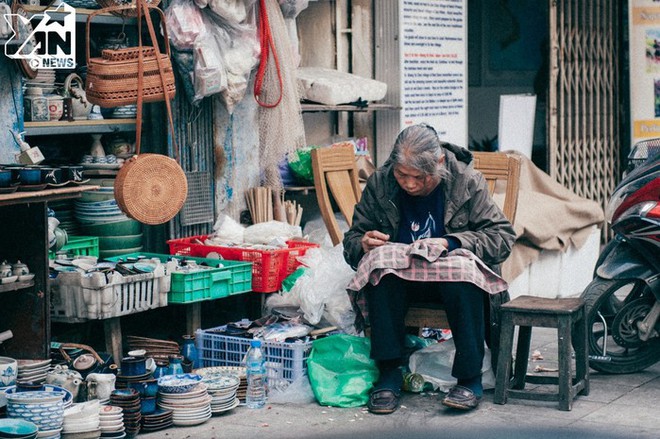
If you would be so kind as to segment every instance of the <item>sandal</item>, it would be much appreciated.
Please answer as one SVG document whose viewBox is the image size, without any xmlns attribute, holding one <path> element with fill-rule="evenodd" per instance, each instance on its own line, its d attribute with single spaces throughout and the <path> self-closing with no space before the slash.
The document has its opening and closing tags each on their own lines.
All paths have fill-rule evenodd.
<svg viewBox="0 0 660 439">
<path fill-rule="evenodd" d="M 470 410 L 476 408 L 479 404 L 481 398 L 476 397 L 472 391 L 464 386 L 457 385 L 452 387 L 442 401 L 442 404 L 449 407 L 461 410 Z"/>
<path fill-rule="evenodd" d="M 376 414 L 391 414 L 399 408 L 399 395 L 390 389 L 379 389 L 373 391 L 370 395 L 367 405 L 369 412 Z"/>
</svg>

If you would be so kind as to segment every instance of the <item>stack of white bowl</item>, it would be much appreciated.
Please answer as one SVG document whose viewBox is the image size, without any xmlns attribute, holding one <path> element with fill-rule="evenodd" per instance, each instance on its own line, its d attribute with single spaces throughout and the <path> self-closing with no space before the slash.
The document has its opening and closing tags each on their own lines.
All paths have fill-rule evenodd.
<svg viewBox="0 0 660 439">
<path fill-rule="evenodd" d="M 101 437 L 116 438 L 122 438 L 126 436 L 125 431 L 125 427 L 123 421 L 123 410 L 121 407 L 109 405 L 101 406 L 100 413 L 100 423 Z"/>
<path fill-rule="evenodd" d="M 85 438 L 100 437 L 101 433 L 99 426 L 100 421 L 99 414 L 100 403 L 97 399 L 91 401 L 74 404 L 64 411 L 63 427 L 62 434 L 84 434 Z"/>
</svg>

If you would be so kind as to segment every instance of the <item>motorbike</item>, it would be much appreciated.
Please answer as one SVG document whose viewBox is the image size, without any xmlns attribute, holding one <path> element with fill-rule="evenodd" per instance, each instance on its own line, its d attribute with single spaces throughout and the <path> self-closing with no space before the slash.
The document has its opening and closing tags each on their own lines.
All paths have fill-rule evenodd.
<svg viewBox="0 0 660 439">
<path fill-rule="evenodd" d="M 638 372 L 660 361 L 660 138 L 636 144 L 628 157 L 629 165 L 621 181 L 615 189 L 608 203 L 605 213 L 615 235 L 603 249 L 597 261 L 592 282 L 586 287 L 581 296 L 586 304 L 586 317 L 588 328 L 589 367 L 604 373 L 619 374 Z"/>
</svg>

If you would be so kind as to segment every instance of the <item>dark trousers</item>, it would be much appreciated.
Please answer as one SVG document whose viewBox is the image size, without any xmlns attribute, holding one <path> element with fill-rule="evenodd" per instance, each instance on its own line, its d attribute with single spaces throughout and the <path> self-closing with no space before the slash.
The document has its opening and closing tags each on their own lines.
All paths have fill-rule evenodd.
<svg viewBox="0 0 660 439">
<path fill-rule="evenodd" d="M 383 277 L 377 286 L 368 284 L 365 288 L 371 326 L 371 357 L 375 360 L 387 360 L 398 359 L 404 357 L 406 329 L 404 321 L 410 302 L 442 302 L 446 311 L 456 350 L 452 372 L 452 376 L 458 379 L 468 379 L 480 376 L 484 352 L 485 323 L 484 312 L 484 291 L 472 284 L 463 282 L 416 282 L 404 280 L 392 274 Z"/>
</svg>

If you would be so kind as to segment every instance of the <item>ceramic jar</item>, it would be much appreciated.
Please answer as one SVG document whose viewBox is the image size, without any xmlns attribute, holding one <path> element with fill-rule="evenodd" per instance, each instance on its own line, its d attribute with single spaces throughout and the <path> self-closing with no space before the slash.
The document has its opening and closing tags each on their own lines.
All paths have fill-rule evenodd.
<svg viewBox="0 0 660 439">
<path fill-rule="evenodd" d="M 5 259 L 0 266 L 0 278 L 11 277 L 13 274 L 12 267 Z"/>
<path fill-rule="evenodd" d="M 98 399 L 102 401 L 109 399 L 112 392 L 115 388 L 116 378 L 117 377 L 113 374 L 95 373 L 91 373 L 86 377 L 87 389 L 87 400 Z"/>
<path fill-rule="evenodd" d="M 183 335 L 183 344 L 181 349 L 181 353 L 183 356 L 186 363 L 190 364 L 190 369 L 195 369 L 199 368 L 198 352 L 195 343 L 195 339 L 194 335 Z M 191 372 L 191 370 L 186 370 L 186 372 Z"/>
<path fill-rule="evenodd" d="M 20 260 L 16 262 L 18 263 L 13 264 L 12 267 L 12 274 L 15 276 L 21 276 L 29 274 L 29 269 L 27 265 L 23 263 Z"/>
<path fill-rule="evenodd" d="M 46 377 L 46 383 L 55 385 L 64 388 L 72 393 L 72 400 L 75 401 L 78 397 L 80 389 L 80 385 L 83 383 L 83 379 L 80 373 L 74 370 L 69 369 L 66 365 L 57 365 L 50 371 L 49 371 Z"/>
<path fill-rule="evenodd" d="M 37 87 L 33 87 L 26 90 L 26 93 L 24 97 L 24 115 L 26 121 L 49 121 L 50 119 L 48 98 L 45 97 L 41 88 Z"/>
<path fill-rule="evenodd" d="M 184 372 L 182 363 L 184 358 L 180 355 L 169 355 L 169 365 L 167 375 L 174 375 L 183 374 Z"/>
</svg>

